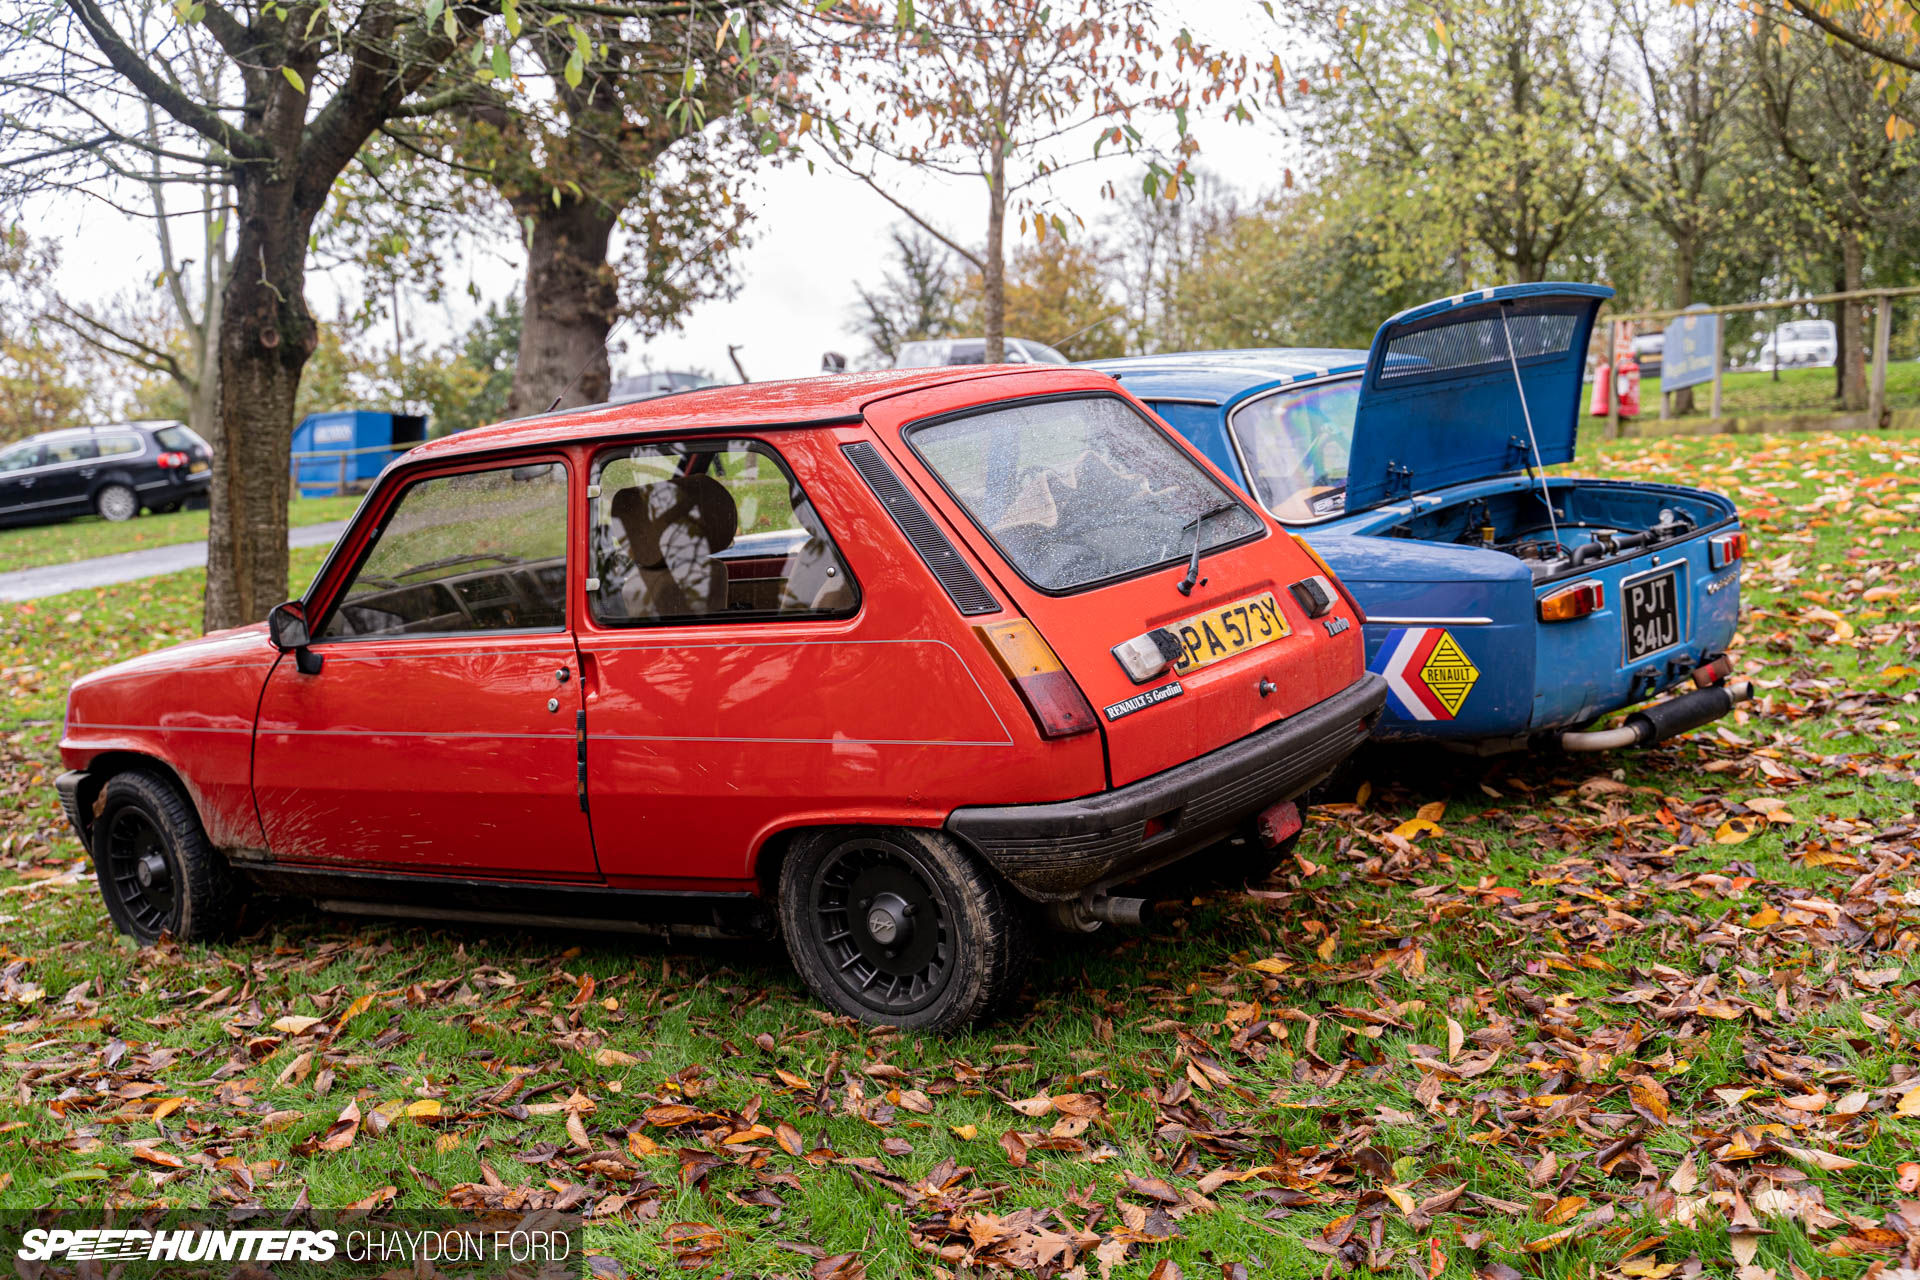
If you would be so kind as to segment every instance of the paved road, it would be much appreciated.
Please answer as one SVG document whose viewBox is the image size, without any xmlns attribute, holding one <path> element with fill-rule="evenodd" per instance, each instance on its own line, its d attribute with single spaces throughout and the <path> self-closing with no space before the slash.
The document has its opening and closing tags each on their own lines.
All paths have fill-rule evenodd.
<svg viewBox="0 0 1920 1280">
<path fill-rule="evenodd" d="M 0 573 L 0 602 L 28 600 L 81 589 L 101 587 L 201 566 L 206 562 L 206 543 L 197 541 L 61 564 Z M 348 521 L 342 520 L 294 528 L 289 531 L 289 547 L 330 546 L 347 527 Z"/>
</svg>

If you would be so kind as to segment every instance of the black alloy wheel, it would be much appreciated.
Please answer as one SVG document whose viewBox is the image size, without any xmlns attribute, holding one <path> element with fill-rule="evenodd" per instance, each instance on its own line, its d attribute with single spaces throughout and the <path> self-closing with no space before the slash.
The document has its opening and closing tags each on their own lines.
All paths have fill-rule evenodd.
<svg viewBox="0 0 1920 1280">
<path fill-rule="evenodd" d="M 210 845 L 195 808 L 176 782 L 156 771 L 138 768 L 113 775 L 105 782 L 88 835 L 99 890 L 116 927 L 146 945 L 167 934 L 182 942 L 207 940 L 225 933 L 237 919 L 242 894 L 224 858 Z"/>
<path fill-rule="evenodd" d="M 98 838 L 104 852 L 104 864 L 98 871 L 112 881 L 111 889 L 133 924 L 135 936 L 156 937 L 165 932 L 177 932 L 179 909 L 176 873 L 160 830 L 152 816 L 139 807 L 128 806 L 118 809 Z"/>
<path fill-rule="evenodd" d="M 910 850 L 881 838 L 852 839 L 830 850 L 816 874 L 809 903 L 817 936 L 835 962 L 835 981 L 864 1006 L 882 1014 L 912 1014 L 936 999 L 951 976 L 955 960 L 950 908 L 930 872 Z"/>
<path fill-rule="evenodd" d="M 985 1016 L 1017 994 L 1029 952 L 1026 905 L 965 850 L 942 832 L 901 828 L 840 828 L 800 834 L 781 866 L 778 906 L 788 949 L 801 976 L 821 999 L 840 1011 L 872 1023 L 942 1030 L 956 1028 Z"/>
</svg>

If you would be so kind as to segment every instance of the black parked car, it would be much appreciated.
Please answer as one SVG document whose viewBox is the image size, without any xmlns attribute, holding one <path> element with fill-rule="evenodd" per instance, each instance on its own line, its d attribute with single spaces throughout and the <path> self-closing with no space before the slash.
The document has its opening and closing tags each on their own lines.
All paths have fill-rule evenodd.
<svg viewBox="0 0 1920 1280">
<path fill-rule="evenodd" d="M 45 433 L 0 449 L 0 526 L 57 521 L 94 512 L 115 523 L 131 519 L 143 508 L 157 512 L 172 511 L 206 494 L 210 485 L 211 447 L 184 424 L 160 421 L 75 428 Z"/>
</svg>

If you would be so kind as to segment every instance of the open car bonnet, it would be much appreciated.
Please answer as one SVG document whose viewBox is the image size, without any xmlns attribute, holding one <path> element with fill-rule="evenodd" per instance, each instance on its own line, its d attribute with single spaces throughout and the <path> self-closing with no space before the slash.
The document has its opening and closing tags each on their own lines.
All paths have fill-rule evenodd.
<svg viewBox="0 0 1920 1280">
<path fill-rule="evenodd" d="M 1614 292 L 1605 286 L 1573 283 L 1534 283 L 1489 288 L 1429 303 L 1393 316 L 1380 327 L 1369 351 L 1355 417 L 1344 509 L 1351 511 L 1464 482 L 1517 472 L 1532 462 L 1550 466 L 1573 458 L 1588 341 L 1598 308 Z"/>
</svg>

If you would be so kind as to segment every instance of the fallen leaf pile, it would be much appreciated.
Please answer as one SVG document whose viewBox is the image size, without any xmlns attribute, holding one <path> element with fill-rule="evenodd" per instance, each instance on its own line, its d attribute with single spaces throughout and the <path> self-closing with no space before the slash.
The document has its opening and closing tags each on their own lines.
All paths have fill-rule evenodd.
<svg viewBox="0 0 1920 1280">
<path fill-rule="evenodd" d="M 600 1280 L 636 1275 L 1149 1277 L 1301 1275 L 1676 1277 L 1894 1277 L 1920 1269 L 1920 523 L 1920 447 L 1904 436 L 1610 443 L 1598 457 L 1603 474 L 1723 488 L 1742 503 L 1753 539 L 1737 658 L 1757 697 L 1735 716 L 1650 751 L 1595 757 L 1371 753 L 1320 807 L 1290 858 L 1264 883 L 1210 889 L 1169 874 L 1152 882 L 1160 924 L 1045 943 L 1023 1006 L 1003 1022 L 944 1039 L 863 1027 L 815 1008 L 773 947 L 661 948 L 612 937 L 356 923 L 289 905 L 260 913 L 231 946 L 131 948 L 110 939 L 80 851 L 51 807 L 46 691 L 0 745 L 0 1046 L 0 1203 L 257 1206 L 405 1204 L 584 1214 Z"/>
</svg>

